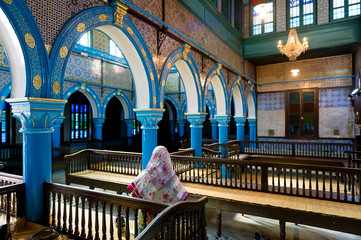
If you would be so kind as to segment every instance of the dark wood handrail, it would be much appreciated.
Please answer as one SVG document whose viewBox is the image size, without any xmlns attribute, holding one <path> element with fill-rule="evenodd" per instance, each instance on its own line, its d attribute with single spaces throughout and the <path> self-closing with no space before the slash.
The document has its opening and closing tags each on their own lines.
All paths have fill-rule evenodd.
<svg viewBox="0 0 361 240">
<path fill-rule="evenodd" d="M 186 149 L 181 149 L 176 152 L 170 153 L 171 157 L 172 155 L 183 156 L 194 156 L 195 152 L 195 150 L 190 148 Z"/>
<path fill-rule="evenodd" d="M 197 201 L 193 201 L 181 202 L 177 203 L 168 207 L 157 216 L 140 234 L 135 240 L 170 239 L 178 240 L 183 239 L 183 235 L 185 231 L 187 239 L 206 239 L 207 234 L 206 230 L 206 226 L 205 205 L 208 202 L 207 197 L 203 197 Z M 181 221 L 181 218 L 185 216 L 189 217 L 185 223 Z M 195 222 L 189 222 L 192 218 Z M 181 230 L 180 225 L 183 225 Z"/>
<path fill-rule="evenodd" d="M 132 175 L 138 175 L 142 170 L 142 153 L 123 152 L 104 150 L 89 149 L 85 149 L 76 153 L 65 156 L 66 162 L 66 173 L 72 173 L 87 170 L 93 170 L 116 173 L 122 173 Z"/>
<path fill-rule="evenodd" d="M 126 196 L 89 190 L 57 184 L 49 183 L 44 183 L 44 202 L 45 206 L 44 217 L 46 225 L 53 226 L 56 230 L 74 237 L 82 239 L 107 239 L 107 236 L 115 237 L 118 239 L 130 239 L 130 226 L 131 216 L 134 216 L 134 235 L 138 236 L 138 212 L 141 211 L 143 215 L 143 220 L 146 225 L 146 219 L 147 215 L 155 216 L 168 207 L 170 205 Z M 116 230 L 114 227 L 116 224 Z"/>
<path fill-rule="evenodd" d="M 361 169 L 312 165 L 305 165 L 294 163 L 290 164 L 282 163 L 258 161 L 225 159 L 204 158 L 171 156 L 175 168 L 179 165 L 188 170 L 177 173 L 181 181 L 188 182 L 205 184 L 224 187 L 291 195 L 336 201 L 361 204 L 360 189 Z"/>
<path fill-rule="evenodd" d="M 357 145 L 352 143 L 333 143 L 311 142 L 295 142 L 289 141 L 285 142 L 269 141 L 238 141 L 240 145 L 241 149 L 241 153 L 255 154 L 260 155 L 267 155 L 290 156 L 308 157 L 327 158 L 334 158 L 339 159 L 348 157 L 343 153 L 346 151 L 353 151 L 357 149 Z M 232 141 L 233 143 L 236 141 Z"/>
</svg>

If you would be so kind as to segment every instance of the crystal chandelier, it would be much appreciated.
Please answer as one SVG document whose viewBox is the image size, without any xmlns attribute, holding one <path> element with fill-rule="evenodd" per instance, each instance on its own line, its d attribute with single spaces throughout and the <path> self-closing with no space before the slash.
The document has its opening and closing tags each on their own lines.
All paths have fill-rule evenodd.
<svg viewBox="0 0 361 240">
<path fill-rule="evenodd" d="M 307 38 L 303 38 L 303 40 L 302 45 L 298 38 L 297 34 L 296 29 L 290 29 L 290 30 L 287 42 L 285 46 L 282 45 L 282 41 L 280 39 L 278 42 L 277 47 L 282 54 L 286 55 L 289 59 L 291 61 L 295 61 L 296 59 L 300 54 L 306 52 L 309 47 L 308 43 Z"/>
</svg>

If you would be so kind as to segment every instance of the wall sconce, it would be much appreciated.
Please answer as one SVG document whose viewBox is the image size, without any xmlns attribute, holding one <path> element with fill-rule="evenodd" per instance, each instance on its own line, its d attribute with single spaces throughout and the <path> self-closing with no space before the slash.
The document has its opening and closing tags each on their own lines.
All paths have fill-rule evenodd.
<svg viewBox="0 0 361 240">
<path fill-rule="evenodd" d="M 289 72 L 291 72 L 293 76 L 297 76 L 299 71 L 301 70 L 297 69 L 293 69 Z"/>
</svg>

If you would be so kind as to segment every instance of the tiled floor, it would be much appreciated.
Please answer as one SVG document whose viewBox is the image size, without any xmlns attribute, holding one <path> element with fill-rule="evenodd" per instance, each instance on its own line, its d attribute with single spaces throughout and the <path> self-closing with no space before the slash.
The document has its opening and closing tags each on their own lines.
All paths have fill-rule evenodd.
<svg viewBox="0 0 361 240">
<path fill-rule="evenodd" d="M 262 232 L 264 236 L 272 240 L 279 239 L 279 225 L 278 221 L 259 217 L 247 215 L 243 216 L 235 213 L 223 212 L 222 215 L 222 239 L 239 240 L 252 240 L 255 232 Z M 361 240 L 361 236 L 354 235 L 302 225 L 296 225 L 293 223 L 286 223 L 286 239 L 291 240 Z M 216 215 L 211 209 L 207 209 L 207 220 L 209 240 L 216 240 L 217 233 L 216 220 Z M 64 171 L 59 171 L 54 173 L 53 178 L 53 182 L 58 183 L 65 183 L 65 178 Z M 359 225 L 354 227 L 360 227 Z"/>
</svg>

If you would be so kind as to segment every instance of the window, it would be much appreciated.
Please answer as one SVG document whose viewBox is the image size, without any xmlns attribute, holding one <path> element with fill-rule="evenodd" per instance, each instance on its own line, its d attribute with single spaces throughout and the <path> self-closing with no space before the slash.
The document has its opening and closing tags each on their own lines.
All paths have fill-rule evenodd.
<svg viewBox="0 0 361 240">
<path fill-rule="evenodd" d="M 225 17 L 228 22 L 232 21 L 231 20 L 231 5 L 230 0 L 222 0 L 221 3 L 221 14 Z"/>
<path fill-rule="evenodd" d="M 289 0 L 289 26 L 290 28 L 294 28 L 302 26 L 310 25 L 315 23 L 315 19 L 314 14 L 316 11 L 315 9 L 316 5 L 314 0 Z"/>
<path fill-rule="evenodd" d="M 314 138 L 318 136 L 318 89 L 312 89 L 310 90 L 306 90 L 290 91 L 286 92 L 286 131 L 287 137 L 292 138 L 296 138 L 300 137 L 305 138 Z"/>
<path fill-rule="evenodd" d="M 88 133 L 88 105 L 84 104 L 73 104 L 75 103 L 71 104 L 71 138 L 72 140 L 81 139 L 87 139 L 89 134 Z"/>
<path fill-rule="evenodd" d="M 7 113 L 6 108 L 7 108 L 6 106 L 6 102 L 4 102 L 3 109 L 2 111 L 3 117 L 1 117 L 1 143 L 7 143 L 7 139 L 6 124 L 6 111 Z"/>
<path fill-rule="evenodd" d="M 274 23 L 273 10 L 274 6 L 273 2 L 269 2 L 267 3 L 263 3 L 253 6 L 253 23 L 252 21 L 253 27 L 252 29 L 253 35 L 257 35 L 265 33 L 269 33 L 274 31 Z"/>
<path fill-rule="evenodd" d="M 360 15 L 360 0 L 332 0 L 332 20 L 336 20 L 341 19 L 347 17 L 351 17 L 355 16 Z"/>
<path fill-rule="evenodd" d="M 109 52 L 112 55 L 120 58 L 124 58 L 122 53 L 118 47 L 114 42 L 114 41 L 110 39 Z"/>
<path fill-rule="evenodd" d="M 80 39 L 79 38 L 78 44 L 83 45 L 81 46 L 91 47 L 91 36 L 90 32 L 91 34 L 90 30 L 89 32 L 83 34 Z"/>
</svg>

